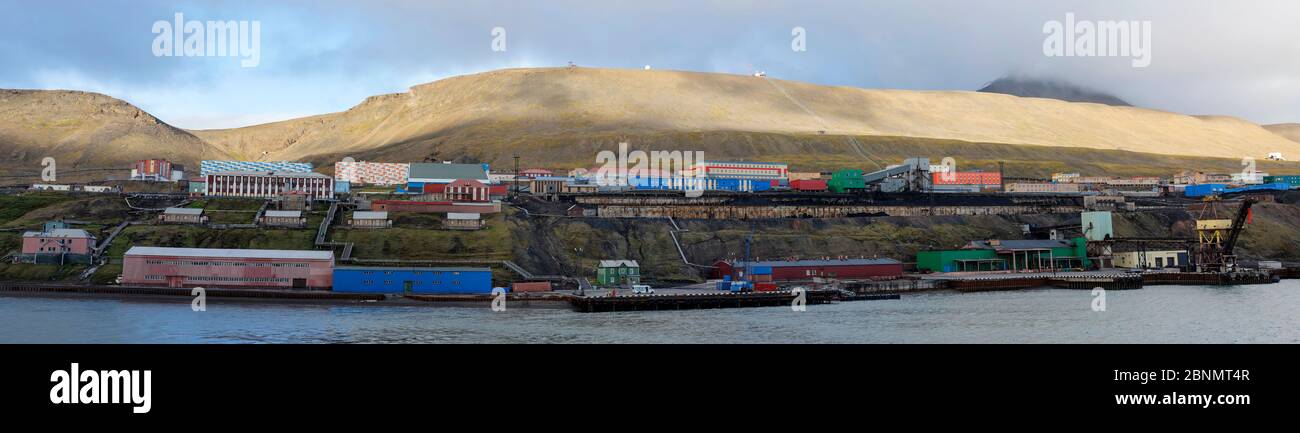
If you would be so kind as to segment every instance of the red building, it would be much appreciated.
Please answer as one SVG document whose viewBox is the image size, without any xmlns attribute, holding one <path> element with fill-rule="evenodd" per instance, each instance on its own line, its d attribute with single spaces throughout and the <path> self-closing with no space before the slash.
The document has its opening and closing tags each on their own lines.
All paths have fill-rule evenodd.
<svg viewBox="0 0 1300 433">
<path fill-rule="evenodd" d="M 818 179 L 806 179 L 804 180 L 794 180 L 790 181 L 790 186 L 792 190 L 799 191 L 828 191 L 828 184 L 826 180 Z"/>
<path fill-rule="evenodd" d="M 741 279 L 745 277 L 744 272 L 747 267 L 755 273 L 762 273 L 764 268 L 770 269 L 773 281 L 809 280 L 815 277 L 843 279 L 890 279 L 900 277 L 903 272 L 903 266 L 901 262 L 891 259 L 832 259 L 826 260 L 762 261 L 752 263 L 741 261 L 732 263 L 721 261 L 715 263 L 715 278 L 730 276 L 734 279 Z"/>
<path fill-rule="evenodd" d="M 459 179 L 446 186 L 444 193 L 448 200 L 456 202 L 486 202 L 490 201 L 490 190 L 488 186 L 475 180 L 469 179 Z"/>
<path fill-rule="evenodd" d="M 136 246 L 126 252 L 123 262 L 123 285 L 152 285 L 172 287 L 199 287 L 300 288 L 327 289 L 331 287 L 334 259 L 332 251 L 231 249 L 140 247 Z"/>
<path fill-rule="evenodd" d="M 1000 172 L 962 172 L 948 173 L 932 172 L 932 180 L 934 185 L 975 185 L 987 187 L 993 187 L 1000 186 L 1002 181 Z"/>
<path fill-rule="evenodd" d="M 418 201 L 396 200 L 376 200 L 372 202 L 371 211 L 396 212 L 437 213 L 475 213 L 484 214 L 501 212 L 500 203 L 491 202 L 475 203 L 455 203 L 448 201 Z"/>
</svg>

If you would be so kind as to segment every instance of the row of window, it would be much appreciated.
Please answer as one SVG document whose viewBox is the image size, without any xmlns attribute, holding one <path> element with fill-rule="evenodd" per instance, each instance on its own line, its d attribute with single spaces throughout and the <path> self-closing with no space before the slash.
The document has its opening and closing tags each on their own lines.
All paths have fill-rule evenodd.
<svg viewBox="0 0 1300 433">
<path fill-rule="evenodd" d="M 285 267 L 300 268 L 306 268 L 311 265 L 304 263 L 279 263 L 257 262 L 236 262 L 214 261 L 195 261 L 147 259 L 145 264 L 158 265 L 191 266 L 213 266 L 236 267 L 270 267 L 281 268 Z"/>
<path fill-rule="evenodd" d="M 376 271 L 362 271 L 362 275 L 374 275 Z M 414 275 L 423 275 L 426 271 L 409 271 Z M 443 271 L 428 271 L 433 275 L 440 275 Z M 393 275 L 393 271 L 382 271 L 384 275 Z M 454 275 L 460 275 L 460 271 L 452 271 L 451 274 Z"/>
<path fill-rule="evenodd" d="M 375 285 L 375 280 L 362 280 L 361 285 Z M 424 282 L 417 280 L 410 280 L 413 286 L 421 286 Z M 393 285 L 393 280 L 384 280 L 382 285 Z M 460 280 L 452 280 L 449 284 L 459 286 L 460 284 Z M 441 281 L 430 281 L 429 284 L 432 285 L 441 285 Z"/>
</svg>

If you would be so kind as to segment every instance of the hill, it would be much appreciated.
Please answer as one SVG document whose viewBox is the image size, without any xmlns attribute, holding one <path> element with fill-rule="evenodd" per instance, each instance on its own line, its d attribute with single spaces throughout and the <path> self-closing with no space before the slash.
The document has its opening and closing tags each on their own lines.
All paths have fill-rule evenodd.
<svg viewBox="0 0 1300 433">
<path fill-rule="evenodd" d="M 979 90 L 979 92 L 1004 94 L 1025 97 L 1056 99 L 1069 102 L 1084 102 L 1127 107 L 1132 105 L 1116 96 L 1090 89 L 1084 88 L 1064 81 L 1008 76 L 1004 76 L 990 83 Z"/>
<path fill-rule="evenodd" d="M 54 157 L 59 171 L 93 168 L 129 168 L 129 163 L 139 158 L 158 157 L 192 164 L 203 158 L 227 156 L 188 132 L 171 126 L 127 102 L 101 94 L 77 91 L 0 90 L 0 153 L 0 165 L 12 172 L 40 172 L 43 157 Z"/>
</svg>

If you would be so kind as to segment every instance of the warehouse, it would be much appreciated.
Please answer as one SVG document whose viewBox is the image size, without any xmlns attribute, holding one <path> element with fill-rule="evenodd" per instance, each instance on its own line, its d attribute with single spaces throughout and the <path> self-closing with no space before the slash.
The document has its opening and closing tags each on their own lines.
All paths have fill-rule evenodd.
<svg viewBox="0 0 1300 433">
<path fill-rule="evenodd" d="M 491 268 L 416 268 L 394 267 L 339 267 L 334 270 L 334 291 L 350 293 L 419 294 L 490 294 L 493 289 Z"/>
<path fill-rule="evenodd" d="M 198 287 L 298 288 L 327 289 L 332 286 L 334 258 L 332 251 L 183 248 L 153 247 L 136 246 L 127 251 L 123 260 L 123 285 L 154 285 L 172 287 Z"/>
<path fill-rule="evenodd" d="M 951 173 L 941 172 L 931 172 L 932 191 L 950 193 L 977 193 L 992 190 L 1000 190 L 1002 186 L 1002 178 L 999 172 L 955 172 Z"/>
<path fill-rule="evenodd" d="M 901 277 L 904 266 L 899 261 L 885 258 L 873 259 L 845 259 L 804 260 L 762 261 L 749 262 L 743 261 L 730 262 L 722 261 L 715 263 L 715 278 L 731 277 L 738 280 L 745 278 L 745 269 L 762 269 L 771 268 L 772 281 L 809 280 L 813 278 L 862 279 L 889 279 Z"/>
<path fill-rule="evenodd" d="M 1139 268 L 1150 269 L 1176 268 L 1190 265 L 1189 254 L 1187 250 L 1165 250 L 1161 251 L 1141 251 L 1119 252 L 1113 254 L 1114 267 L 1135 269 Z"/>
<path fill-rule="evenodd" d="M 484 164 L 419 163 L 410 164 L 406 191 L 417 193 L 425 192 L 425 184 L 449 184 L 461 179 L 475 180 L 481 183 L 490 183 L 488 166 Z"/>
<path fill-rule="evenodd" d="M 284 172 L 264 172 L 221 172 L 207 174 L 205 180 L 205 196 L 232 197 L 276 198 L 285 192 L 300 191 L 310 200 L 326 200 L 334 198 L 334 181 L 332 177 L 316 173 Z"/>
</svg>

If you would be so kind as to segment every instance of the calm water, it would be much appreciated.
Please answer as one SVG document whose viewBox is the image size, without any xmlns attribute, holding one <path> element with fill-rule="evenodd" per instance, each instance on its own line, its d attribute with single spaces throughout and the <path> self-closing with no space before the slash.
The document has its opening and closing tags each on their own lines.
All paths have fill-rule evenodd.
<svg viewBox="0 0 1300 433">
<path fill-rule="evenodd" d="M 965 294 L 944 292 L 904 295 L 901 300 L 812 305 L 803 313 L 780 308 L 580 314 L 561 309 L 512 309 L 494 314 L 489 308 L 401 306 L 286 305 L 209 302 L 207 312 L 192 313 L 188 301 L 174 302 L 0 297 L 0 343 L 429 343 L 452 342 L 553 343 L 757 343 L 761 342 L 798 343 L 1030 343 L 1300 343 L 1300 281 L 1290 280 L 1275 285 L 1231 287 L 1153 287 L 1140 290 L 1107 292 L 1105 312 L 1093 312 L 1091 292 L 1056 289 Z"/>
</svg>

